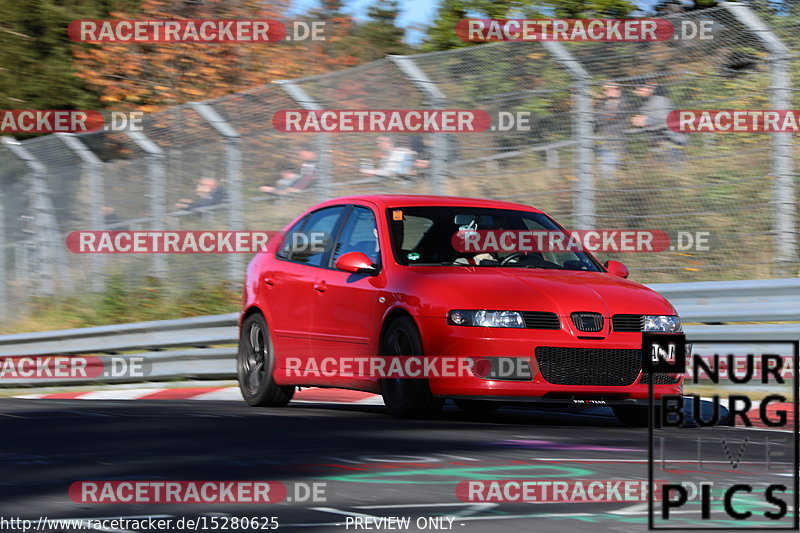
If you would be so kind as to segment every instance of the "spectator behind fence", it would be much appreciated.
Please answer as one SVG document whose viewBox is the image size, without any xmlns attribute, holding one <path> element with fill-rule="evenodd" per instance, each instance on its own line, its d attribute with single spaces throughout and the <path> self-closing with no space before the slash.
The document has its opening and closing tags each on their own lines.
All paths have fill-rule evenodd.
<svg viewBox="0 0 800 533">
<path fill-rule="evenodd" d="M 122 221 L 116 212 L 115 208 L 110 206 L 102 206 L 102 212 L 104 220 L 104 227 L 112 227 L 117 230 Z"/>
<path fill-rule="evenodd" d="M 306 189 L 315 181 L 317 174 L 317 153 L 309 149 L 303 149 L 298 152 L 298 157 L 300 161 L 299 165 L 286 165 L 280 170 L 279 178 L 274 186 L 263 185 L 259 187 L 259 191 L 276 194 L 284 194 L 292 192 L 297 192 L 301 190 Z"/>
<path fill-rule="evenodd" d="M 635 91 L 636 95 L 645 100 L 637 114 L 630 119 L 633 126 L 649 133 L 651 141 L 657 152 L 668 155 L 670 160 L 679 160 L 682 156 L 681 148 L 688 142 L 688 134 L 670 130 L 667 125 L 667 117 L 674 108 L 672 101 L 668 98 L 662 86 L 652 82 L 644 82 L 636 87 Z"/>
<path fill-rule="evenodd" d="M 410 148 L 413 153 L 414 160 L 413 165 L 413 171 L 416 176 L 418 176 L 427 172 L 431 165 L 430 156 L 431 158 L 432 144 L 432 140 L 430 137 L 424 138 L 420 136 L 414 136 L 410 138 Z"/>
<path fill-rule="evenodd" d="M 174 206 L 181 209 L 193 209 L 212 206 L 219 204 L 224 200 L 225 195 L 224 190 L 216 179 L 210 178 L 203 178 L 199 180 L 195 190 L 195 199 L 188 199 L 184 198 L 179 200 Z"/>
<path fill-rule="evenodd" d="M 597 131 L 599 138 L 597 145 L 601 179 L 616 179 L 616 173 L 623 155 L 625 146 L 624 135 L 628 118 L 632 110 L 630 99 L 625 95 L 621 86 L 616 83 L 605 83 L 603 87 L 603 99 L 599 109 L 598 126 Z"/>
<path fill-rule="evenodd" d="M 396 145 L 394 141 L 390 138 L 385 136 L 381 136 L 376 139 L 378 151 L 378 163 L 374 167 L 370 167 L 362 165 L 360 172 L 368 175 L 393 178 L 396 177 L 406 177 L 411 175 L 414 164 L 414 154 L 410 149 Z"/>
</svg>

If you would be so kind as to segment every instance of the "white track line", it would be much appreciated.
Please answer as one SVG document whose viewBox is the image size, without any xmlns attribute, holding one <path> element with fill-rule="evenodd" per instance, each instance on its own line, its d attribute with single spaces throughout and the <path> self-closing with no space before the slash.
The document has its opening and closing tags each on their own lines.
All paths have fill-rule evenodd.
<svg viewBox="0 0 800 533">
<path fill-rule="evenodd" d="M 378 395 L 373 396 L 359 400 L 353 403 L 357 404 L 366 405 L 376 405 L 383 406 L 385 405 L 382 396 Z"/>
<path fill-rule="evenodd" d="M 138 389 L 117 390 L 109 390 L 91 391 L 81 395 L 76 399 L 87 400 L 135 400 L 160 391 L 165 389 L 143 388 Z"/>
</svg>

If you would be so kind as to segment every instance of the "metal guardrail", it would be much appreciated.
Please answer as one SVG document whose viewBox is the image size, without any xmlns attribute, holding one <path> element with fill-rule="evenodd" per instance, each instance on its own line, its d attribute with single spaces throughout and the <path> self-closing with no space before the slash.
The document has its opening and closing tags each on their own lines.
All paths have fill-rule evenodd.
<svg viewBox="0 0 800 533">
<path fill-rule="evenodd" d="M 767 279 L 738 281 L 653 284 L 649 287 L 665 296 L 677 309 L 684 322 L 689 323 L 769 322 L 800 321 L 800 279 Z"/>
<path fill-rule="evenodd" d="M 145 350 L 159 351 L 166 348 L 183 347 L 205 347 L 211 345 L 235 343 L 237 338 L 235 328 L 239 313 L 230 314 L 206 316 L 169 320 L 51 331 L 0 336 L 0 355 L 8 356 L 63 354 L 88 354 L 101 353 L 110 354 L 124 351 Z"/>
<path fill-rule="evenodd" d="M 122 359 L 143 358 L 148 362 L 148 381 L 155 381 L 186 378 L 229 379 L 235 376 L 235 364 L 238 312 L 221 315 L 0 336 L 0 356 L 73 355 L 96 355 L 107 358 L 111 355 Z M 800 340 L 800 278 L 744 281 L 660 284 L 649 286 L 664 296 L 675 306 L 685 323 L 703 323 L 685 327 L 689 340 L 771 341 Z M 42 380 L 0 379 L 0 387 L 35 385 L 74 384 L 99 381 L 95 378 L 83 380 L 71 379 L 67 382 L 56 379 Z M 102 382 L 135 382 L 144 380 L 127 377 L 104 378 Z M 757 322 L 755 324 L 718 325 L 731 322 Z M 799 323 L 765 324 L 778 321 Z"/>
</svg>

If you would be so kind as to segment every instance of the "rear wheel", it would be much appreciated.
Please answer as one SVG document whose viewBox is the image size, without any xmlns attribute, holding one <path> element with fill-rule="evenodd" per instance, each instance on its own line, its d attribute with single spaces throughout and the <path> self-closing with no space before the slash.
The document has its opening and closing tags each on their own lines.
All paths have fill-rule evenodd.
<svg viewBox="0 0 800 533">
<path fill-rule="evenodd" d="M 649 406 L 633 405 L 615 405 L 612 408 L 617 419 L 624 425 L 634 427 L 647 427 L 649 420 Z M 660 427 L 660 410 L 657 406 L 654 413 L 656 423 L 654 427 Z"/>
<path fill-rule="evenodd" d="M 384 402 L 390 414 L 394 416 L 406 418 L 424 418 L 432 416 L 441 411 L 443 400 L 435 397 L 432 393 L 427 379 L 386 378 L 381 380 L 381 391 Z M 413 321 L 408 317 L 400 317 L 392 322 L 386 330 L 381 342 L 381 355 L 388 356 L 423 356 L 423 351 L 421 338 Z"/>
<path fill-rule="evenodd" d="M 280 386 L 275 383 L 272 376 L 274 364 L 274 356 L 271 338 L 265 319 L 260 313 L 255 313 L 246 318 L 241 327 L 237 360 L 237 370 L 239 386 L 243 397 L 250 406 L 285 406 L 291 399 L 295 390 L 295 386 Z"/>
</svg>

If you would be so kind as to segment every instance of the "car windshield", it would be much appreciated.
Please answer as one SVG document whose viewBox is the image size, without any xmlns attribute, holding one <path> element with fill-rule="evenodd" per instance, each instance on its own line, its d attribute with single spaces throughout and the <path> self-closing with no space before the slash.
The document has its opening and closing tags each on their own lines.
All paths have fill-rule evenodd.
<svg viewBox="0 0 800 533">
<path fill-rule="evenodd" d="M 602 271 L 597 262 L 586 253 L 578 251 L 490 251 L 472 252 L 455 245 L 453 238 L 457 233 L 474 231 L 479 233 L 511 231 L 516 232 L 565 232 L 554 221 L 544 214 L 526 211 L 460 206 L 416 206 L 389 208 L 387 212 L 394 255 L 398 263 L 404 265 L 498 267 L 533 268 L 582 271 Z"/>
</svg>

